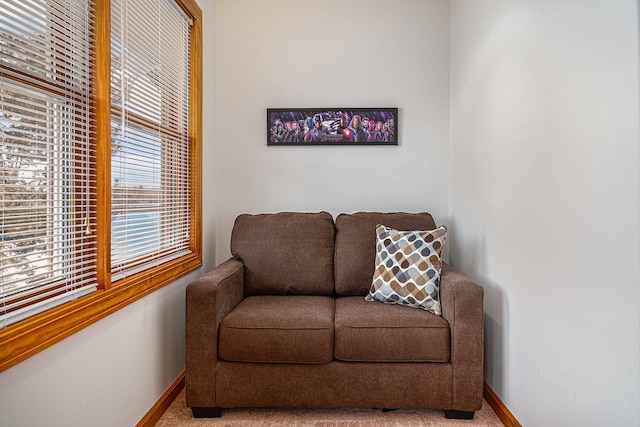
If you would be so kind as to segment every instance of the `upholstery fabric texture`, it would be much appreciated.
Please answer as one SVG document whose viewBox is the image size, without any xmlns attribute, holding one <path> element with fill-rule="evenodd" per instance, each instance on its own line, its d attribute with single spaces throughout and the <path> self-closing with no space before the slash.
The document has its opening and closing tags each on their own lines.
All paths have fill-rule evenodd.
<svg viewBox="0 0 640 427">
<path fill-rule="evenodd" d="M 335 231 L 333 217 L 328 212 L 312 213 L 299 213 L 286 212 L 277 214 L 241 215 L 236 219 L 231 235 L 231 251 L 234 256 L 240 258 L 245 266 L 245 276 L 244 291 L 246 295 L 286 295 L 290 294 L 303 295 L 332 295 L 334 287 L 334 243 Z"/>
<path fill-rule="evenodd" d="M 376 253 L 376 227 L 379 223 L 398 230 L 429 230 L 437 228 L 435 222 L 430 213 L 404 213 L 400 212 L 392 213 L 360 212 L 352 214 L 341 214 L 336 217 L 335 226 L 336 230 L 335 243 L 335 290 L 338 295 L 367 295 L 371 287 Z"/>
<path fill-rule="evenodd" d="M 216 345 L 220 322 L 243 298 L 244 267 L 240 260 L 232 258 L 219 265 L 212 271 L 206 273 L 189 284 L 186 294 L 186 316 L 187 320 L 186 335 L 186 378 L 187 398 L 192 406 L 209 406 L 216 395 L 215 378 L 218 357 Z"/>
<path fill-rule="evenodd" d="M 366 301 L 374 275 L 376 255 L 376 225 L 381 224 L 396 230 L 434 230 L 437 226 L 429 213 L 372 213 L 340 214 L 335 222 L 329 213 L 285 213 L 238 216 L 231 237 L 232 258 L 190 283 L 186 289 L 186 403 L 198 414 L 219 414 L 220 409 L 244 407 L 346 408 L 428 408 L 476 411 L 482 406 L 483 364 L 483 288 L 448 265 L 442 264 L 439 293 L 442 316 L 420 309 Z"/>
<path fill-rule="evenodd" d="M 361 363 L 334 361 L 328 364 L 275 364 L 247 363 L 220 361 L 218 366 L 216 387 L 225 393 L 219 393 L 216 404 L 222 407 L 263 407 L 336 408 L 423 408 L 427 407 L 448 408 L 452 406 L 451 366 L 447 363 L 421 363 L 417 364 L 395 363 Z M 480 395 L 480 402 L 475 410 L 479 409 L 483 399 Z"/>
<path fill-rule="evenodd" d="M 374 362 L 448 362 L 450 358 L 450 330 L 449 323 L 441 317 L 423 310 L 410 309 L 398 305 L 394 306 L 367 302 L 360 296 L 349 296 L 347 297 L 337 297 L 335 303 L 335 359 L 345 361 Z"/>
<path fill-rule="evenodd" d="M 477 398 L 478 388 L 482 389 L 484 358 L 484 339 L 483 328 L 484 322 L 483 299 L 484 291 L 482 287 L 473 282 L 464 275 L 445 263 L 442 270 L 441 279 L 441 301 L 443 317 L 449 322 L 452 333 L 451 344 L 452 353 L 450 362 L 453 367 L 453 381 L 457 386 L 453 389 L 454 401 L 459 402 L 461 410 L 471 410 L 463 408 Z"/>
<path fill-rule="evenodd" d="M 372 283 L 369 293 L 366 297 L 366 301 L 377 301 L 390 304 L 398 304 L 426 310 L 441 316 L 441 306 L 439 296 L 440 277 L 442 266 L 441 255 L 447 231 L 446 227 L 442 226 L 434 230 L 420 231 L 399 231 L 379 224 L 375 231 L 377 236 L 375 270 Z"/>
<path fill-rule="evenodd" d="M 248 296 L 223 319 L 220 329 L 218 346 L 220 358 L 227 361 L 282 363 L 328 363 L 333 359 L 334 337 L 334 303 L 332 298 L 327 296 L 268 296 Z"/>
</svg>

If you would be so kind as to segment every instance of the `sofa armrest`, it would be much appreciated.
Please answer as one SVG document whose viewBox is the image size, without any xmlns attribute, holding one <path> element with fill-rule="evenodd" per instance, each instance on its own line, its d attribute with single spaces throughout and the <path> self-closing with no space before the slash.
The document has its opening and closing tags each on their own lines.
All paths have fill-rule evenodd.
<svg viewBox="0 0 640 427">
<path fill-rule="evenodd" d="M 186 289 L 186 390 L 187 406 L 192 407 L 215 407 L 215 379 L 217 355 L 217 342 L 218 328 L 221 321 L 243 298 L 244 265 L 239 259 L 231 258 L 189 284 Z"/>
<path fill-rule="evenodd" d="M 440 294 L 443 317 L 449 322 L 451 330 L 451 361 L 453 380 L 453 408 L 466 411 L 472 411 L 479 410 L 482 404 L 483 387 L 484 339 L 483 288 L 445 263 L 442 270 L 440 286 Z"/>
</svg>

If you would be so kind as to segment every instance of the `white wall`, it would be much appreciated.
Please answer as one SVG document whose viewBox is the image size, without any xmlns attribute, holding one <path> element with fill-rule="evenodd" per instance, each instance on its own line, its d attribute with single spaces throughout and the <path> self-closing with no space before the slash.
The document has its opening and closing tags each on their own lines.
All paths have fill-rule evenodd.
<svg viewBox="0 0 640 427">
<path fill-rule="evenodd" d="M 9 427 L 28 426 L 79 426 L 133 426 L 139 421 L 184 369 L 184 287 L 178 283 L 164 288 L 77 333 L 0 374 L 0 425 Z"/>
<path fill-rule="evenodd" d="M 203 268 L 126 307 L 0 374 L 0 426 L 94 427 L 133 426 L 146 414 L 184 369 L 185 290 L 186 284 L 214 266 L 214 215 L 213 168 L 205 166 L 203 170 L 204 191 L 203 198 Z M 203 113 L 205 118 L 203 155 L 206 165 L 213 162 L 214 114 L 214 57 L 211 49 L 204 49 Z M 215 41 L 213 5 L 209 1 L 199 0 L 204 16 L 203 38 L 205 46 L 213 46 Z"/>
<path fill-rule="evenodd" d="M 452 219 L 451 257 L 453 264 L 485 286 L 486 356 L 486 380 L 524 426 L 640 426 L 640 378 L 639 163 L 638 6 L 635 0 L 548 1 L 476 0 L 452 0 L 451 5 L 451 151 L 452 169 L 450 210 Z"/>
<path fill-rule="evenodd" d="M 216 247 L 217 263 L 229 257 L 229 238 L 234 219 L 240 213 L 326 210 L 333 214 L 366 210 L 430 210 L 438 222 L 445 222 L 448 214 L 449 96 L 449 6 L 446 0 L 403 0 L 391 2 L 384 0 L 327 0 L 320 2 L 302 2 L 294 0 L 217 0 L 216 5 L 217 104 L 216 151 Z M 266 108 L 271 107 L 333 107 L 398 107 L 400 118 L 400 145 L 396 147 L 266 147 Z"/>
</svg>

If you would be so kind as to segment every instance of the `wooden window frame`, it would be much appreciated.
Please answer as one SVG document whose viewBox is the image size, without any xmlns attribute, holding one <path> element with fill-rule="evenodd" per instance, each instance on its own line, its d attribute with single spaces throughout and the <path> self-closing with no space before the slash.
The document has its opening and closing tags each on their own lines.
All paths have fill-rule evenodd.
<svg viewBox="0 0 640 427">
<path fill-rule="evenodd" d="M 95 58 L 92 85 L 97 137 L 97 156 L 95 164 L 97 177 L 96 206 L 97 223 L 96 227 L 98 291 L 34 316 L 0 330 L 0 373 L 71 335 L 201 267 L 202 263 L 201 223 L 202 211 L 201 189 L 202 177 L 201 161 L 202 145 L 202 13 L 195 0 L 175 0 L 193 21 L 190 44 L 190 110 L 191 170 L 191 219 L 190 254 L 125 278 L 112 284 L 110 276 L 110 217 L 111 183 L 110 158 L 111 154 L 110 77 L 110 0 L 96 0 L 94 50 Z"/>
</svg>

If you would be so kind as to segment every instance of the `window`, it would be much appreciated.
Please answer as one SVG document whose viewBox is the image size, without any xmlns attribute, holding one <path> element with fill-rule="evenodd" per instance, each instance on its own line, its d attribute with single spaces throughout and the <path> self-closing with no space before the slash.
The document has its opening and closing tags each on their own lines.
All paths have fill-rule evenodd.
<svg viewBox="0 0 640 427">
<path fill-rule="evenodd" d="M 146 269 L 151 265 L 179 257 L 189 252 L 189 159 L 189 33 L 192 22 L 173 1 L 143 0 L 133 1 L 111 0 L 111 120 L 112 136 L 111 267 L 112 281 Z"/>
<path fill-rule="evenodd" d="M 92 19 L 88 2 L 64 3 L 56 5 L 32 1 L 18 3 L 8 2 L 3 5 L 0 29 L 3 41 L 0 59 L 3 73 L 0 89 L 1 146 L 0 157 L 2 178 L 0 189 L 2 231 L 0 283 L 0 329 L 50 307 L 55 306 L 96 290 L 95 257 L 95 239 L 86 230 L 91 229 L 95 219 L 91 196 L 95 191 L 95 177 L 91 170 L 90 158 L 95 155 L 94 133 L 89 122 L 91 97 L 90 74 L 92 60 L 90 42 Z"/>
<path fill-rule="evenodd" d="M 0 10 L 0 371 L 5 369 L 200 266 L 201 262 L 200 222 L 201 60 L 201 12 L 193 0 L 2 0 Z"/>
</svg>

